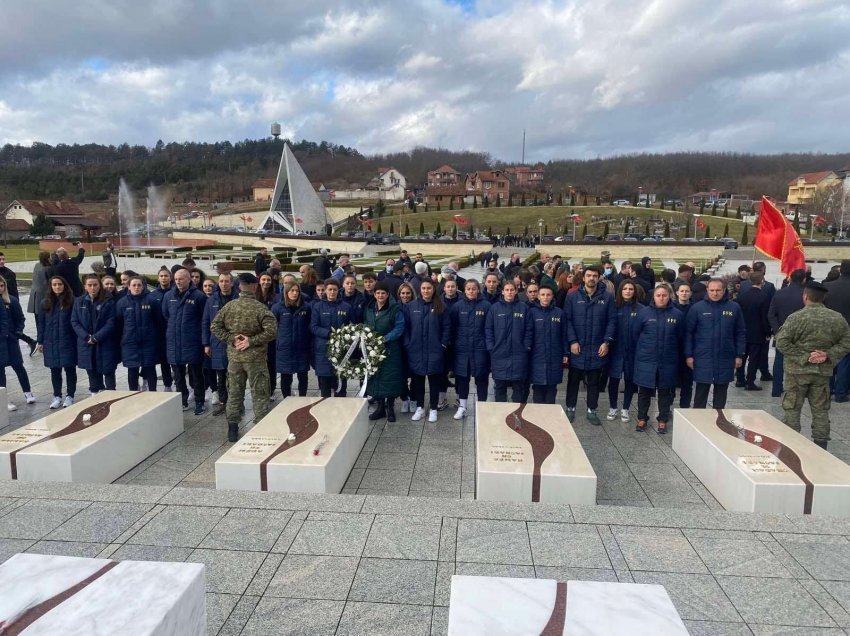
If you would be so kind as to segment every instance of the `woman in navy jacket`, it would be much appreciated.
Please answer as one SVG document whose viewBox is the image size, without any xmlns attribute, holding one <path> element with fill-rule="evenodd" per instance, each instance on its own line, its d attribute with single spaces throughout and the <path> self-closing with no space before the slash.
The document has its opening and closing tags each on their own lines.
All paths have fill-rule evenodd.
<svg viewBox="0 0 850 636">
<path fill-rule="evenodd" d="M 690 408 L 693 392 L 693 371 L 684 362 L 684 352 L 680 364 L 678 386 L 680 391 L 679 398 L 679 408 Z M 678 283 L 674 286 L 674 293 L 673 306 L 683 313 L 683 319 L 687 325 L 687 316 L 689 311 L 693 305 L 692 300 L 693 292 L 690 283 L 682 281 Z"/>
<path fill-rule="evenodd" d="M 52 276 L 49 282 L 49 291 L 43 303 L 43 311 L 37 315 L 37 338 L 39 351 L 43 351 L 44 366 L 51 369 L 51 379 L 54 395 L 50 408 L 55 409 L 73 405 L 77 379 L 76 369 L 77 359 L 76 336 L 71 325 L 71 315 L 73 308 L 74 298 L 70 287 L 61 276 Z M 62 401 L 62 373 L 64 369 L 66 380 L 66 399 Z M 4 327 L 0 323 L 0 336 Z"/>
<path fill-rule="evenodd" d="M 0 296 L 5 310 L 1 319 L 5 326 L 6 336 L 3 343 L 0 343 L 0 361 L 2 365 L 0 372 L 0 386 L 6 387 L 6 381 L 5 366 L 11 366 L 15 372 L 25 396 L 28 405 L 35 402 L 27 372 L 23 364 L 23 359 L 18 342 L 19 335 L 23 333 L 25 319 L 22 308 L 17 297 L 9 294 L 6 280 L 0 276 Z M 8 411 L 14 411 L 18 409 L 12 402 L 8 402 Z"/>
<path fill-rule="evenodd" d="M 563 380 L 563 368 L 568 359 L 566 347 L 566 322 L 564 312 L 554 304 L 554 292 L 550 286 L 540 286 L 535 304 L 529 306 L 528 321 L 533 327 L 533 336 L 530 360 L 530 381 L 532 385 L 534 403 L 555 404 L 556 400 L 557 387 Z"/>
<path fill-rule="evenodd" d="M 311 319 L 311 308 L 308 297 L 301 292 L 300 286 L 296 283 L 287 283 L 280 301 L 273 305 L 271 310 L 277 321 L 278 325 L 276 341 L 276 372 L 281 374 L 282 399 L 291 396 L 293 375 L 297 375 L 299 396 L 306 396 L 308 383 L 309 359 L 312 336 L 310 329 Z"/>
<path fill-rule="evenodd" d="M 529 307 L 517 298 L 517 289 L 512 280 L 504 283 L 502 290 L 502 299 L 492 304 L 485 323 L 485 336 L 486 346 L 490 355 L 492 375 L 494 382 L 494 401 L 499 402 L 507 402 L 507 385 L 512 387 L 512 402 L 525 403 L 528 395 L 528 360 L 533 338 L 533 327 L 527 318 Z"/>
<path fill-rule="evenodd" d="M 149 391 L 156 391 L 157 385 L 156 365 L 158 358 L 157 334 L 162 321 L 159 308 L 151 302 L 152 292 L 148 292 L 144 280 L 139 276 L 134 276 L 128 282 L 128 294 L 118 301 L 115 312 L 116 332 L 120 338 L 121 358 L 124 367 L 128 368 L 128 383 L 130 391 L 138 391 L 140 374 L 145 382 Z"/>
<path fill-rule="evenodd" d="M 443 280 L 442 289 L 439 293 L 450 322 L 451 309 L 460 300 L 461 296 L 458 292 L 458 287 L 457 282 L 451 274 L 447 274 L 445 279 Z M 454 341 L 450 339 L 449 344 L 446 348 L 444 358 L 444 364 L 446 371 L 444 375 L 444 384 L 438 396 L 438 410 L 441 411 L 448 407 L 447 392 L 449 385 L 449 374 L 452 368 L 453 362 L 453 357 Z"/>
<path fill-rule="evenodd" d="M 264 272 L 258 276 L 258 284 L 256 296 L 257 300 L 262 303 L 270 310 L 279 299 L 279 294 L 274 280 L 270 272 Z M 267 345 L 267 364 L 269 376 L 270 388 L 269 394 L 270 400 L 274 399 L 277 375 L 275 358 L 276 354 L 276 343 L 273 341 Z"/>
<path fill-rule="evenodd" d="M 684 315 L 670 302 L 671 294 L 667 285 L 658 285 L 653 291 L 653 298 L 649 305 L 640 311 L 632 327 L 635 343 L 634 381 L 638 386 L 638 422 L 635 430 L 642 431 L 646 429 L 649 407 L 652 399 L 657 389 L 658 399 L 657 434 L 665 434 L 671 415 L 671 407 L 677 381 L 684 324 Z"/>
<path fill-rule="evenodd" d="M 312 364 L 318 379 L 321 397 L 330 397 L 337 386 L 337 375 L 333 365 L 328 358 L 327 347 L 332 330 L 350 323 L 350 306 L 339 299 L 340 291 L 339 283 L 335 278 L 330 278 L 325 281 L 325 299 L 315 301 L 311 307 L 310 330 L 313 337 L 312 348 Z"/>
<path fill-rule="evenodd" d="M 416 402 L 417 407 L 411 419 L 416 422 L 424 416 L 425 382 L 427 376 L 429 388 L 429 405 L 428 422 L 436 422 L 438 415 L 439 393 L 444 390 L 445 376 L 445 354 L 450 340 L 450 328 L 448 314 L 433 282 L 429 279 L 423 279 L 420 284 L 420 297 L 403 307 L 405 318 L 405 333 L 404 340 L 407 353 L 407 365 L 411 375 L 411 399 Z"/>
<path fill-rule="evenodd" d="M 172 289 L 172 273 L 166 266 L 162 266 L 158 273 L 158 286 L 151 291 L 148 299 L 155 315 L 154 331 L 156 344 L 157 358 L 165 391 L 170 393 L 173 383 L 173 377 L 167 357 L 166 338 L 167 323 L 163 316 L 162 303 L 165 294 Z"/>
<path fill-rule="evenodd" d="M 637 389 L 633 381 L 634 349 L 634 341 L 631 331 L 631 326 L 643 306 L 645 293 L 642 287 L 629 279 L 621 281 L 615 299 L 616 332 L 618 337 L 612 342 L 608 370 L 608 386 L 609 408 L 607 419 L 611 421 L 616 419 L 620 382 L 621 377 L 624 382 L 624 395 L 620 416 L 622 422 L 628 422 L 631 402 Z"/>
<path fill-rule="evenodd" d="M 209 297 L 205 306 L 202 322 L 202 341 L 206 360 L 210 367 L 204 371 L 214 375 L 215 382 L 209 383 L 214 392 L 212 403 L 216 406 L 213 410 L 213 415 L 224 414 L 228 398 L 227 383 L 227 344 L 218 340 L 210 330 L 211 323 L 221 308 L 239 295 L 231 273 L 227 272 L 219 275 L 218 284 Z"/>
<path fill-rule="evenodd" d="M 114 390 L 116 386 L 115 372 L 120 358 L 120 347 L 115 328 L 115 305 L 113 300 L 107 296 L 97 275 L 91 274 L 85 277 L 85 295 L 75 299 L 71 319 L 71 324 L 77 336 L 77 367 L 87 370 L 90 392 L 94 394 L 105 389 Z"/>
<path fill-rule="evenodd" d="M 478 401 L 486 401 L 489 385 L 490 361 L 486 346 L 485 328 L 486 320 L 491 304 L 480 296 L 480 285 L 477 280 L 471 279 L 465 283 L 464 297 L 453 306 L 449 314 L 450 318 L 451 340 L 453 344 L 453 364 L 458 402 L 458 408 L 454 416 L 457 421 L 466 416 L 471 377 L 475 380 Z"/>
<path fill-rule="evenodd" d="M 166 331 L 166 348 L 168 360 L 172 367 L 177 389 L 181 392 L 183 409 L 189 410 L 189 389 L 186 384 L 186 376 L 188 372 L 189 381 L 194 392 L 195 414 L 200 415 L 206 410 L 204 395 L 203 360 L 204 356 L 201 338 L 201 325 L 207 298 L 204 293 L 192 285 L 189 273 L 185 268 L 178 268 L 174 274 L 175 286 L 164 295 L 162 302 L 163 315 L 167 324 Z"/>
</svg>

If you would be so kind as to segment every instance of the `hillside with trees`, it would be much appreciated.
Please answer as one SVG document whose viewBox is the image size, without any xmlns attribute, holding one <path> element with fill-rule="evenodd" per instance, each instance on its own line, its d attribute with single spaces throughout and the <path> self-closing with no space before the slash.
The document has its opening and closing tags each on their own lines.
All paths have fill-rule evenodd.
<svg viewBox="0 0 850 636">
<path fill-rule="evenodd" d="M 36 142 L 32 146 L 6 145 L 0 148 L 0 202 L 26 198 L 106 201 L 117 192 L 118 179 L 123 176 L 133 190 L 140 190 L 148 185 L 172 184 L 176 201 L 239 201 L 251 196 L 251 186 L 256 178 L 275 176 L 283 141 L 268 138 L 230 143 L 158 142 L 151 148 L 139 145 L 60 144 L 55 146 Z M 754 195 L 769 194 L 783 199 L 788 181 L 800 173 L 840 168 L 850 163 L 850 153 L 832 154 L 791 153 L 772 155 L 685 152 L 681 153 L 628 155 L 588 160 L 552 160 L 546 164 L 546 180 L 556 193 L 570 186 L 594 194 L 619 196 L 635 194 L 639 188 L 669 197 L 683 197 L 687 194 L 712 188 Z M 446 163 L 463 172 L 502 167 L 506 165 L 484 152 L 462 151 L 422 147 L 406 152 L 365 156 L 353 148 L 332 143 L 302 140 L 291 145 L 309 178 L 334 188 L 363 185 L 382 167 L 394 167 L 404 174 L 412 186 L 423 185 L 428 171 Z"/>
</svg>

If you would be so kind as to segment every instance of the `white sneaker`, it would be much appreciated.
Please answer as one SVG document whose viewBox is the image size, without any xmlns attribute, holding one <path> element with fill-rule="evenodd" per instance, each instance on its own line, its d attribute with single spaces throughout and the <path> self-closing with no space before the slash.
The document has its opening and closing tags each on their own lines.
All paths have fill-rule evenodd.
<svg viewBox="0 0 850 636">
<path fill-rule="evenodd" d="M 438 411 L 434 409 L 433 409 L 429 411 L 428 422 L 437 422 L 438 418 Z"/>
<path fill-rule="evenodd" d="M 17 410 L 17 406 L 11 403 L 8 403 L 7 407 L 9 412 L 12 412 Z"/>
<path fill-rule="evenodd" d="M 406 413 L 410 412 L 410 401 L 408 400 L 403 400 L 401 403 L 400 412 L 402 413 Z"/>
<path fill-rule="evenodd" d="M 627 409 L 622 409 L 621 412 L 621 421 L 624 422 L 628 422 L 630 418 L 629 410 Z"/>
<path fill-rule="evenodd" d="M 26 400 L 26 404 L 31 404 L 35 403 L 36 400 L 34 396 L 31 392 L 27 392 L 29 393 L 24 393 Z"/>
<path fill-rule="evenodd" d="M 211 401 L 211 405 L 218 405 L 220 402 L 218 392 L 212 392 Z"/>
<path fill-rule="evenodd" d="M 612 421 L 617 417 L 618 410 L 615 408 L 609 408 L 606 418 L 607 420 Z"/>
<path fill-rule="evenodd" d="M 188 398 L 187 398 L 190 403 L 194 402 L 194 391 L 193 389 L 189 389 L 188 396 Z"/>
<path fill-rule="evenodd" d="M 417 421 L 421 420 L 424 415 L 424 409 L 421 407 L 417 407 L 417 408 L 412 417 L 411 418 L 412 421 Z"/>
<path fill-rule="evenodd" d="M 463 419 L 466 415 L 466 408 L 461 406 L 459 406 L 456 411 L 452 419 L 459 420 Z"/>
<path fill-rule="evenodd" d="M 74 403 L 74 398 L 70 396 L 66 396 L 63 403 L 63 407 L 68 407 L 73 405 Z"/>
<path fill-rule="evenodd" d="M 61 407 L 62 405 L 62 398 L 60 397 L 54 397 L 51 403 L 49 408 L 52 409 L 57 409 Z"/>
</svg>

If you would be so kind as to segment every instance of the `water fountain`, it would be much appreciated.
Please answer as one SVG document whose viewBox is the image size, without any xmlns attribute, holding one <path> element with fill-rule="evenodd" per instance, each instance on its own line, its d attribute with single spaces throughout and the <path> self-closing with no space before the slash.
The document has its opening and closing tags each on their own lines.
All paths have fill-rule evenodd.
<svg viewBox="0 0 850 636">
<path fill-rule="evenodd" d="M 118 213 L 119 245 L 122 240 L 122 230 L 134 226 L 134 209 L 135 205 L 132 191 L 122 177 L 119 182 Z"/>
<path fill-rule="evenodd" d="M 150 247 L 150 234 L 151 220 L 157 221 L 167 217 L 167 211 L 171 196 L 171 189 L 167 186 L 155 186 L 152 184 L 147 187 L 146 216 L 146 229 L 148 246 Z"/>
</svg>

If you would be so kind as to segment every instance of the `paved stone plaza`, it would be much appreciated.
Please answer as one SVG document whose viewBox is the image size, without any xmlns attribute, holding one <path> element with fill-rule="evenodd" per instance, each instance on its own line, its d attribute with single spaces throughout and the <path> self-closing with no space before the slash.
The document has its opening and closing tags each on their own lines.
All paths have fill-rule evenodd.
<svg viewBox="0 0 850 636">
<path fill-rule="evenodd" d="M 185 433 L 109 486 L 5 482 L 0 487 L 0 546 L 2 559 L 21 551 L 116 558 L 204 562 L 207 566 L 209 634 L 445 634 L 452 573 L 662 583 L 693 634 L 850 634 L 850 520 L 725 512 L 670 449 L 672 435 L 640 434 L 618 420 L 592 428 L 580 416 L 574 427 L 599 478 L 597 507 L 474 502 L 474 419 L 455 423 L 450 408 L 433 424 L 414 423 L 403 417 L 395 424 L 376 423 L 341 496 L 214 491 L 214 461 L 228 448 L 224 418 L 184 413 Z M 39 355 L 26 361 L 38 403 L 26 407 L 12 370 L 7 370 L 10 400 L 19 405 L 6 432 L 48 412 L 50 380 Z M 833 436 L 829 451 L 850 462 L 850 404 L 838 404 L 832 412 Z M 763 408 L 780 417 L 779 399 L 731 388 L 729 407 Z M 87 398 L 85 373 L 81 371 L 77 399 Z M 126 388 L 126 372 L 119 368 L 119 388 Z M 250 404 L 242 432 L 252 425 Z M 608 408 L 603 395 L 599 411 Z"/>
</svg>

